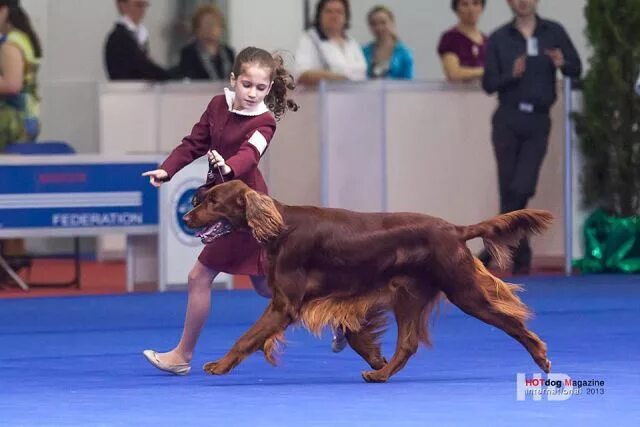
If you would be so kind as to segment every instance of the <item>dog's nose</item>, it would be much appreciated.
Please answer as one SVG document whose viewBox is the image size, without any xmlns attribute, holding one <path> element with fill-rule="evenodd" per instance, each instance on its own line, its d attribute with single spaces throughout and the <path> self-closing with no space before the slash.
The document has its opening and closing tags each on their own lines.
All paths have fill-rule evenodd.
<svg viewBox="0 0 640 427">
<path fill-rule="evenodd" d="M 190 222 L 191 218 L 191 214 L 190 212 L 186 214 L 182 217 L 183 222 L 187 223 L 188 224 Z"/>
</svg>

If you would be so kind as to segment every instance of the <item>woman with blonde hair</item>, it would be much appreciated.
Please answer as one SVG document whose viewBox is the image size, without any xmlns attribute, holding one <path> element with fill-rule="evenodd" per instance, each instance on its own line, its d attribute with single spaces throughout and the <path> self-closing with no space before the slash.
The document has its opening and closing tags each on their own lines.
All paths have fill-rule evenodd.
<svg viewBox="0 0 640 427">
<path fill-rule="evenodd" d="M 367 77 L 374 78 L 411 79 L 414 77 L 414 62 L 412 53 L 399 39 L 396 32 L 394 15 L 390 9 L 384 6 L 376 6 L 369 11 L 367 16 L 370 29 L 376 40 L 362 48 L 367 62 Z"/>
</svg>

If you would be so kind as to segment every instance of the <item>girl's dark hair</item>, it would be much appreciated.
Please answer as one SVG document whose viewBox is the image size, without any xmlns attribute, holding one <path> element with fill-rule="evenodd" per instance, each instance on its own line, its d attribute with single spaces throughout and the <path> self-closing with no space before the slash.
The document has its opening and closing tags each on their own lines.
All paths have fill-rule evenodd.
<svg viewBox="0 0 640 427">
<path fill-rule="evenodd" d="M 8 6 L 9 12 L 8 19 L 12 26 L 25 33 L 28 37 L 33 47 L 35 56 L 38 58 L 42 58 L 42 51 L 40 42 L 38 37 L 34 30 L 29 17 L 20 4 L 19 0 L 0 0 L 0 7 Z"/>
<path fill-rule="evenodd" d="M 320 23 L 320 17 L 327 3 L 334 1 L 339 1 L 343 4 L 345 11 L 346 18 L 346 22 L 344 30 L 348 30 L 350 26 L 351 12 L 350 7 L 349 0 L 321 0 L 317 2 L 316 10 L 313 25 L 319 35 L 321 40 L 325 40 L 328 38 L 321 28 Z"/>
<path fill-rule="evenodd" d="M 293 99 L 288 98 L 288 90 L 294 90 L 296 86 L 294 78 L 284 66 L 284 59 L 279 55 L 273 55 L 265 50 L 254 47 L 247 47 L 237 54 L 233 67 L 234 77 L 238 78 L 242 73 L 245 66 L 252 64 L 256 64 L 261 67 L 269 68 L 271 71 L 271 78 L 273 84 L 269 93 L 265 98 L 264 101 L 268 108 L 274 115 L 277 121 L 289 110 L 296 112 L 299 107 Z"/>
<path fill-rule="evenodd" d="M 454 12 L 456 12 L 459 4 L 460 0 L 452 0 L 451 3 L 451 7 Z M 483 9 L 485 8 L 486 4 L 486 0 L 481 0 L 482 5 Z"/>
</svg>

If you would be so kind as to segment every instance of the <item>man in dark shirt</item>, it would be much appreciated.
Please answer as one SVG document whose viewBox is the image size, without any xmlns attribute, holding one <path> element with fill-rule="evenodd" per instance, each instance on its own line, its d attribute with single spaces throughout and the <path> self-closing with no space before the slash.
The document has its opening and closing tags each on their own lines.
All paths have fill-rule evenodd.
<svg viewBox="0 0 640 427">
<path fill-rule="evenodd" d="M 148 0 L 116 0 L 117 7 L 121 15 L 114 28 L 108 37 L 105 48 L 105 62 L 108 75 L 111 80 L 145 80 L 160 81 L 169 79 L 169 73 L 164 69 L 153 62 L 148 55 L 148 30 L 141 24 L 149 4 Z"/>
<path fill-rule="evenodd" d="M 564 75 L 576 78 L 581 74 L 581 61 L 564 28 L 558 23 L 540 18 L 537 14 L 538 0 L 506 0 L 514 13 L 514 20 L 495 31 L 489 38 L 482 85 L 487 94 L 498 92 L 499 105 L 493 117 L 492 140 L 498 168 L 498 177 L 500 192 L 501 213 L 524 208 L 535 193 L 540 170 L 547 148 L 551 124 L 549 111 L 556 99 L 556 82 L 558 68 Z M 527 240 L 523 238 L 513 255 L 513 273 L 524 274 L 529 272 L 532 254 Z M 486 252 L 479 256 L 487 265 L 491 260 Z"/>
</svg>

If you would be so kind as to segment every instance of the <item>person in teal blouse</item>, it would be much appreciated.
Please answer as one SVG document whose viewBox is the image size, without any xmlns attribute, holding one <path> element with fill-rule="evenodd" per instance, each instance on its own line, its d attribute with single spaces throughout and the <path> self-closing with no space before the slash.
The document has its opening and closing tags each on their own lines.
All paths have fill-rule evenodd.
<svg viewBox="0 0 640 427">
<path fill-rule="evenodd" d="M 414 62 L 412 53 L 405 44 L 400 41 L 396 34 L 394 16 L 391 10 L 384 6 L 376 6 L 370 10 L 367 16 L 370 29 L 376 39 L 362 49 L 367 62 L 367 77 L 372 78 L 413 79 L 414 75 Z"/>
</svg>

